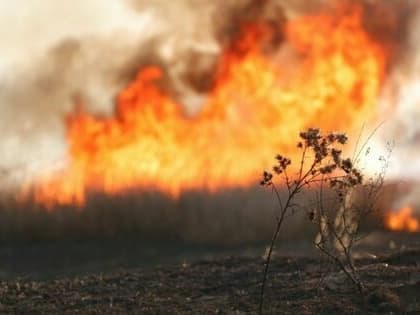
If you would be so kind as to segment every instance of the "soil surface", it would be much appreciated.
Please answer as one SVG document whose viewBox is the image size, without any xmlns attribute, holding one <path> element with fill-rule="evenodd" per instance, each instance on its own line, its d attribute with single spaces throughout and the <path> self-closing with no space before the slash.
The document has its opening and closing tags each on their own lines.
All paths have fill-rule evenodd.
<svg viewBox="0 0 420 315">
<path fill-rule="evenodd" d="M 257 314 L 263 263 L 262 257 L 253 257 L 232 257 L 160 267 L 137 269 L 124 269 L 112 272 L 87 274 L 83 276 L 36 281 L 20 278 L 0 282 L 0 314 L 7 314 L 67 314 Z M 274 257 L 269 273 L 264 308 L 265 314 L 420 314 L 420 249 L 406 249 L 388 256 L 360 258 L 356 261 L 360 275 L 366 286 L 366 293 L 363 301 L 346 277 L 333 265 L 316 257 L 280 256 Z"/>
</svg>

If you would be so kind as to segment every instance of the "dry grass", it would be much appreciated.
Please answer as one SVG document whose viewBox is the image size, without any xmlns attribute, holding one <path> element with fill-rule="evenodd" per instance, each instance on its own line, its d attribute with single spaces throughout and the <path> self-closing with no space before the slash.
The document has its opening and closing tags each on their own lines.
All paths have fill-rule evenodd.
<svg viewBox="0 0 420 315">
<path fill-rule="evenodd" d="M 233 189 L 211 194 L 205 192 L 193 191 L 183 193 L 177 201 L 156 192 L 132 192 L 117 196 L 109 196 L 102 194 L 91 194 L 85 207 L 79 209 L 72 207 L 57 207 L 50 212 L 30 202 L 18 204 L 11 198 L 4 198 L 0 206 L 0 242 L 26 242 L 75 239 L 130 237 L 151 240 L 178 240 L 184 242 L 203 244 L 234 245 L 254 243 L 263 241 L 271 234 L 272 220 L 274 213 L 273 200 L 268 200 L 266 193 L 259 187 L 252 187 L 248 189 Z M 297 216 L 284 232 L 284 236 L 291 240 L 307 236 L 308 223 Z"/>
</svg>

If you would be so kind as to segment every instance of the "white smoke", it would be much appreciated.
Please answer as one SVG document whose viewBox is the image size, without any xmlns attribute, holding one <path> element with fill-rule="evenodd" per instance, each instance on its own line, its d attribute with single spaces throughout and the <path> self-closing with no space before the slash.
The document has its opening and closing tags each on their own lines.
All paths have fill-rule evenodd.
<svg viewBox="0 0 420 315">
<path fill-rule="evenodd" d="M 382 97 L 380 98 L 379 107 L 384 123 L 375 142 L 375 145 L 378 151 L 384 151 L 386 142 L 394 142 L 394 148 L 391 155 L 389 168 L 387 172 L 387 178 L 402 183 L 407 182 L 411 186 L 408 192 L 396 195 L 393 199 L 393 204 L 388 205 L 390 209 L 397 209 L 410 204 L 419 216 L 420 214 L 420 136 L 420 4 L 415 5 L 416 12 L 411 20 L 408 37 L 404 52 L 397 62 L 391 73 L 383 90 Z"/>
<path fill-rule="evenodd" d="M 392 155 L 392 162 L 390 171 L 390 175 L 395 178 L 404 178 L 419 181 L 420 169 L 420 159 L 418 158 L 420 154 L 420 4 L 416 14 L 412 20 L 405 53 L 391 74 L 380 101 L 385 122 L 383 130 L 381 134 L 383 141 L 395 141 L 395 150 Z"/>
<path fill-rule="evenodd" d="M 110 104 L 115 88 L 110 84 L 105 84 L 106 73 L 121 64 L 131 54 L 124 54 L 125 50 L 145 37 L 144 29 L 151 23 L 152 16 L 147 11 L 140 15 L 126 6 L 120 1 L 109 1 L 105 7 L 100 0 L 57 1 L 51 0 L 0 1 L 0 31 L 2 56 L 0 60 L 0 151 L 2 155 L 0 162 L 0 169 L 11 170 L 10 175 L 26 175 L 29 169 L 41 169 L 64 154 L 63 127 L 62 117 L 72 105 L 72 93 L 88 93 L 87 97 L 97 98 L 97 104 Z M 109 44 L 115 41 L 115 46 Z"/>
<path fill-rule="evenodd" d="M 177 5 L 164 1 L 121 1 L 83 0 L 67 1 L 45 0 L 18 0 L 14 1 L 0 1 L 0 48 L 2 52 L 0 60 L 0 170 L 7 170 L 2 177 L 3 181 L 21 181 L 23 176 L 30 176 L 34 171 L 43 172 L 47 168 L 60 167 L 56 163 L 64 161 L 66 150 L 63 117 L 74 107 L 74 96 L 81 96 L 90 111 L 108 114 L 112 112 L 114 97 L 135 75 L 138 68 L 144 63 L 158 63 L 172 70 L 171 76 L 178 76 L 183 70 L 182 56 L 194 50 L 207 51 L 211 54 L 217 53 L 218 48 L 209 31 L 211 20 L 194 13 L 201 12 L 206 16 L 211 7 L 205 4 L 198 8 L 191 5 L 190 1 L 177 1 Z M 187 89 L 180 84 L 179 90 Z"/>
</svg>

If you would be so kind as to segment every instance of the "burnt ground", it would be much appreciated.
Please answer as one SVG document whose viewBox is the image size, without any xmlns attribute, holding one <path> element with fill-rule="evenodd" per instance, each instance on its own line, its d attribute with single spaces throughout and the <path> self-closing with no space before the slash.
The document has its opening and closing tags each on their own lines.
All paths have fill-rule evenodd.
<svg viewBox="0 0 420 315">
<path fill-rule="evenodd" d="M 120 268 L 113 271 L 84 273 L 80 275 L 62 276 L 41 280 L 35 280 L 28 277 L 9 278 L 0 282 L 0 313 L 23 314 L 29 313 L 82 314 L 256 314 L 263 263 L 262 257 L 257 255 L 222 257 L 207 260 L 169 264 L 165 266 L 134 268 Z M 361 255 L 357 262 L 360 274 L 367 287 L 367 292 L 364 302 L 339 270 L 332 265 L 316 256 L 294 255 L 279 255 L 275 257 L 271 266 L 266 294 L 265 313 L 270 314 L 420 314 L 420 246 L 415 249 L 397 249 L 391 254 L 377 256 Z"/>
</svg>

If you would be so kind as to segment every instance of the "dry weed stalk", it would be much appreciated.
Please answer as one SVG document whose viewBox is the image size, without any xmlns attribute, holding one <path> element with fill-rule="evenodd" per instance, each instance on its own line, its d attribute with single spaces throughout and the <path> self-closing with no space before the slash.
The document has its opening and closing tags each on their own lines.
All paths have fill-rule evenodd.
<svg viewBox="0 0 420 315">
<path fill-rule="evenodd" d="M 297 146 L 301 153 L 297 174 L 290 176 L 288 169 L 292 162 L 289 158 L 279 155 L 275 156 L 277 161 L 273 168 L 273 172 L 264 171 L 261 185 L 270 187 L 274 192 L 278 202 L 279 214 L 276 218 L 276 225 L 267 254 L 265 264 L 260 294 L 259 311 L 261 315 L 263 311 L 264 294 L 267 276 L 275 244 L 284 221 L 288 216 L 294 214 L 294 209 L 299 206 L 296 202 L 296 196 L 309 188 L 317 192 L 316 207 L 307 211 L 309 220 L 316 225 L 318 232 L 314 242 L 316 247 L 339 267 L 352 282 L 363 297 L 364 293 L 364 286 L 358 275 L 353 259 L 352 252 L 355 243 L 361 239 L 360 226 L 363 221 L 376 212 L 375 204 L 383 184 L 387 159 L 382 159 L 384 166 L 382 171 L 369 179 L 365 180 L 360 169 L 355 166 L 360 160 L 360 155 L 366 144 L 364 144 L 356 156 L 352 158 L 342 158 L 342 146 L 346 144 L 348 139 L 344 133 L 332 133 L 322 134 L 319 129 L 310 128 L 306 131 L 299 134 L 301 141 L 298 142 Z M 287 191 L 286 198 L 281 198 L 278 187 L 274 182 L 274 177 L 279 177 Z M 333 192 L 332 200 L 326 197 L 326 190 Z M 359 197 L 360 191 L 363 198 L 355 198 L 356 191 Z M 328 207 L 325 205 L 328 199 Z"/>
</svg>

